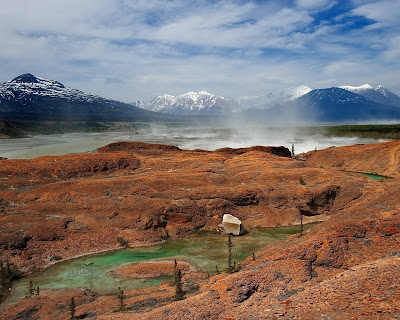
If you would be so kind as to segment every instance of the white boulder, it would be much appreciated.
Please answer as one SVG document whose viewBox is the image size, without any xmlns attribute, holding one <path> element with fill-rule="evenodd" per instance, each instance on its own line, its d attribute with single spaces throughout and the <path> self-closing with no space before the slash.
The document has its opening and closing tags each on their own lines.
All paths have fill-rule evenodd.
<svg viewBox="0 0 400 320">
<path fill-rule="evenodd" d="M 241 229 L 241 220 L 230 214 L 224 214 L 223 217 L 222 225 L 224 230 L 226 234 L 240 235 Z"/>
</svg>

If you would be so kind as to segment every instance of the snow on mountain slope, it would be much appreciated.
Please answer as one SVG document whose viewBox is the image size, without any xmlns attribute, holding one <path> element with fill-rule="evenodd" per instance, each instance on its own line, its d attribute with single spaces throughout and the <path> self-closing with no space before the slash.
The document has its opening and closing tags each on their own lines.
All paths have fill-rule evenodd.
<svg viewBox="0 0 400 320">
<path fill-rule="evenodd" d="M 251 109 L 247 110 L 248 117 L 259 119 L 264 118 L 272 123 L 285 122 L 291 122 L 295 123 L 303 121 L 305 123 L 340 123 L 366 121 L 371 122 L 378 121 L 391 121 L 395 119 L 400 119 L 400 108 L 394 106 L 386 105 L 374 102 L 359 94 L 341 88 L 334 87 L 323 89 L 316 89 L 296 99 L 279 104 L 265 110 L 257 110 Z"/>
<path fill-rule="evenodd" d="M 27 73 L 19 76 L 10 81 L 4 83 L 0 83 L 0 113 L 1 119 L 8 119 L 15 120 L 19 119 L 34 120 L 76 120 L 82 121 L 96 120 L 117 121 L 149 118 L 160 118 L 159 114 L 148 111 L 123 102 L 108 99 L 65 86 L 57 81 L 50 80 Z"/>
<path fill-rule="evenodd" d="M 192 91 L 187 93 L 176 96 L 166 95 L 159 96 L 151 101 L 144 107 L 149 110 L 171 114 L 219 114 L 229 112 L 231 112 L 233 102 L 223 97 L 214 95 L 205 91 L 198 92 L 198 93 Z"/>
<path fill-rule="evenodd" d="M 261 96 L 239 97 L 236 101 L 239 107 L 239 110 L 254 109 L 267 109 L 277 104 L 293 100 L 298 98 L 310 92 L 313 89 L 303 85 L 298 87 L 292 87 L 284 89 Z"/>
<path fill-rule="evenodd" d="M 67 87 L 56 81 L 50 80 L 27 73 L 19 76 L 10 81 L 4 83 L 0 83 L 0 98 L 1 98 L 7 101 L 17 101 L 24 105 L 29 104 L 34 99 L 40 97 L 55 98 L 79 102 L 91 102 L 98 101 L 104 103 L 112 101 L 96 95 L 85 93 L 85 92 Z"/>
<path fill-rule="evenodd" d="M 371 101 L 378 103 L 387 105 L 391 105 L 400 107 L 400 97 L 390 91 L 382 86 L 381 85 L 375 88 L 367 84 L 358 87 L 348 86 L 341 86 L 340 88 L 344 89 L 357 94 L 361 95 Z"/>
<path fill-rule="evenodd" d="M 321 89 L 317 89 L 313 90 L 307 94 L 295 100 L 293 100 L 305 105 L 309 106 L 320 105 L 326 106 L 335 105 L 368 104 L 368 100 L 364 97 L 358 94 L 352 93 L 347 90 L 340 88 L 333 87 L 331 88 Z"/>
</svg>

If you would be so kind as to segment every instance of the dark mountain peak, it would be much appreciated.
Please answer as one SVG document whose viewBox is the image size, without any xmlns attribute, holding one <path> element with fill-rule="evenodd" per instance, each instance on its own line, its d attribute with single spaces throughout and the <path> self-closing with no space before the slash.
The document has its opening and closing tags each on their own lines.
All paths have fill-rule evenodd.
<svg viewBox="0 0 400 320">
<path fill-rule="evenodd" d="M 27 73 L 19 76 L 10 81 L 0 83 L 0 120 L 6 120 L 10 119 L 15 120 L 62 120 L 95 121 L 113 121 L 145 119 L 166 119 L 166 116 L 161 116 L 148 110 L 144 110 L 122 102 L 108 99 L 65 86 L 59 82 Z"/>
<path fill-rule="evenodd" d="M 33 75 L 29 73 L 27 73 L 18 76 L 11 81 L 11 82 L 22 83 L 39 83 L 38 78 Z"/>
<path fill-rule="evenodd" d="M 50 80 L 40 77 L 35 76 L 29 73 L 24 74 L 20 75 L 12 80 L 11 83 L 31 84 L 34 83 L 34 84 L 38 84 L 46 86 L 56 86 L 61 88 L 65 88 L 65 86 L 59 82 L 58 82 L 54 80 Z"/>
</svg>

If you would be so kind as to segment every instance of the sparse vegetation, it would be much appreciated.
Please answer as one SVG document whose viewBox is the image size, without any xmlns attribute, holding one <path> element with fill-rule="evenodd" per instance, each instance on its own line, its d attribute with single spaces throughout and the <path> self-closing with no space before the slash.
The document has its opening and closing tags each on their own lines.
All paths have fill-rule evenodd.
<svg viewBox="0 0 400 320">
<path fill-rule="evenodd" d="M 303 213 L 304 212 L 300 211 L 300 236 L 304 235 L 303 234 Z"/>
<path fill-rule="evenodd" d="M 173 299 L 174 301 L 183 300 L 184 298 L 184 294 L 182 280 L 182 274 L 180 269 L 177 269 L 177 271 L 175 274 L 175 294 Z"/>
<path fill-rule="evenodd" d="M 292 158 L 294 158 L 295 154 L 294 143 L 292 143 L 291 152 Z"/>
<path fill-rule="evenodd" d="M 28 285 L 28 286 L 26 294 L 26 298 L 32 298 L 34 291 L 33 284 L 31 280 Z"/>
<path fill-rule="evenodd" d="M 227 242 L 228 250 L 228 266 L 226 270 L 227 273 L 231 273 L 236 272 L 240 270 L 240 267 L 237 265 L 235 260 L 232 265 L 232 247 L 234 247 L 233 242 L 232 244 L 231 236 L 228 236 L 228 244 Z"/>
<path fill-rule="evenodd" d="M 13 138 L 24 138 L 33 134 L 56 134 L 72 132 L 95 132 L 106 131 L 114 125 L 113 123 L 103 122 L 79 121 L 40 121 L 30 120 L 8 121 L 9 120 L 0 122 L 0 135 L 4 135 Z"/>
<path fill-rule="evenodd" d="M 306 185 L 306 183 L 303 177 L 300 177 L 299 179 L 299 183 L 302 185 Z"/>
<path fill-rule="evenodd" d="M 125 310 L 126 306 L 125 308 L 124 298 L 125 300 L 124 290 L 121 289 L 121 287 L 118 288 L 117 296 L 119 303 L 119 309 L 118 307 L 117 311 L 121 311 Z"/>
<path fill-rule="evenodd" d="M 4 199 L 0 198 L 0 207 L 8 207 L 10 204 L 10 202 Z"/>
<path fill-rule="evenodd" d="M 117 241 L 122 247 L 127 248 L 129 244 L 129 242 L 123 238 L 122 237 L 118 237 L 117 240 Z"/>
<path fill-rule="evenodd" d="M 299 134 L 304 135 L 309 135 L 322 134 L 326 136 L 353 137 L 365 138 L 386 139 L 400 139 L 400 124 L 388 124 L 386 125 L 348 125 L 326 126 L 304 127 L 298 128 Z"/>
<path fill-rule="evenodd" d="M 71 297 L 70 303 L 69 306 L 70 316 L 70 320 L 74 320 L 76 319 L 75 314 L 75 310 L 76 306 L 74 297 Z"/>
<path fill-rule="evenodd" d="M 17 278 L 21 275 L 21 273 L 15 265 L 11 264 L 8 262 L 4 263 L 6 264 L 0 263 L 0 302 L 4 300 L 8 292 L 8 290 L 11 285 L 11 281 Z"/>
<path fill-rule="evenodd" d="M 228 245 L 227 243 L 228 249 L 228 266 L 227 271 L 228 273 L 232 273 L 233 269 L 232 262 L 232 247 L 234 246 L 231 239 L 231 236 L 228 236 Z"/>
</svg>

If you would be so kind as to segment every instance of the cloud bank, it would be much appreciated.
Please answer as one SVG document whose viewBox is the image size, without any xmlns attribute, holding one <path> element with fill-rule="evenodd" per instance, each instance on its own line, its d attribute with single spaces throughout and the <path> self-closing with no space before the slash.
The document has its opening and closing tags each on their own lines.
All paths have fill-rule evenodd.
<svg viewBox="0 0 400 320">
<path fill-rule="evenodd" d="M 363 1 L 303 0 L 265 1 L 213 0 L 196 1 L 176 0 L 165 1 L 127 0 L 21 0 L 17 1 L 1 0 L 0 18 L 0 81 L 6 81 L 22 73 L 27 72 L 57 80 L 69 86 L 107 97 L 124 101 L 147 100 L 164 93 L 176 95 L 184 92 L 204 90 L 231 98 L 243 95 L 259 95 L 286 87 L 304 84 L 312 88 L 345 85 L 360 85 L 366 82 L 374 86 L 381 84 L 400 94 L 399 62 L 400 54 L 400 4 L 398 0 Z"/>
</svg>

